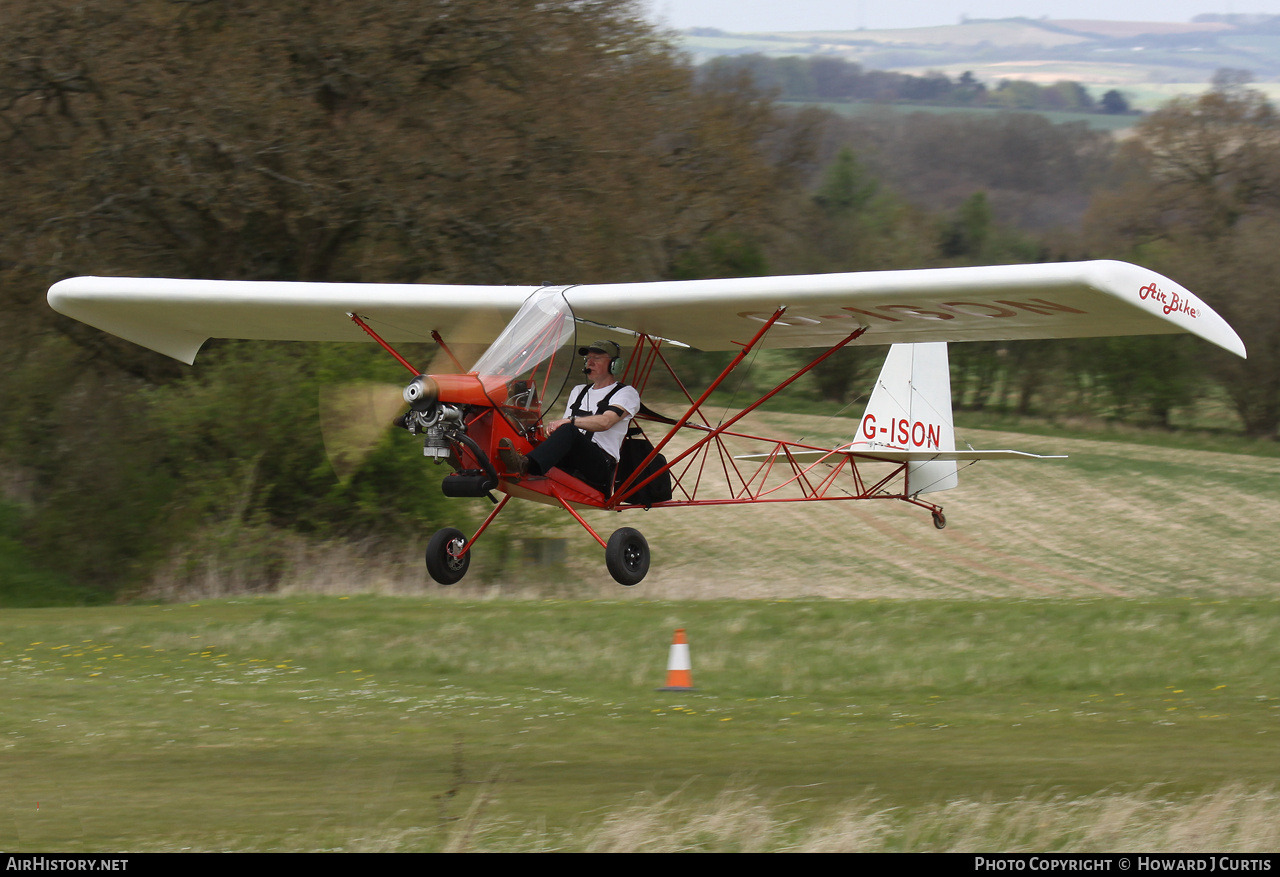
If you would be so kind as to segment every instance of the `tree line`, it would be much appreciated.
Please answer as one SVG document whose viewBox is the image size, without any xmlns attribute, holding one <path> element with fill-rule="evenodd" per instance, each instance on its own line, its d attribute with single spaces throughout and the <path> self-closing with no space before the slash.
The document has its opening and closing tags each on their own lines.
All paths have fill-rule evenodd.
<svg viewBox="0 0 1280 877">
<path fill-rule="evenodd" d="M 1065 80 L 1043 86 L 1029 81 L 1003 80 L 992 89 L 967 71 L 954 79 L 938 70 L 920 76 L 885 70 L 869 69 L 840 57 L 819 55 L 774 57 L 758 54 L 715 57 L 700 67 L 706 77 L 737 73 L 747 75 L 758 88 L 776 93 L 783 101 L 870 102 L 915 104 L 939 106 L 1117 114 L 1131 113 L 1129 102 L 1119 90 L 1110 89 L 1097 100 L 1078 82 Z"/>
<path fill-rule="evenodd" d="M 0 533 L 0 554 L 12 543 L 45 567 L 112 593 L 142 586 L 157 574 L 194 577 L 218 558 L 235 558 L 249 586 L 271 587 L 296 540 L 342 539 L 373 546 L 439 525 L 446 503 L 412 442 L 384 443 L 351 479 L 338 480 L 325 458 L 315 406 L 320 387 L 355 379 L 399 381 L 398 369 L 370 346 L 210 342 L 193 369 L 51 313 L 43 298 L 50 283 L 78 274 L 340 281 L 470 283 L 588 282 L 864 270 L 1111 257 L 1147 264 L 1192 288 L 1240 329 L 1252 356 L 1240 363 L 1183 337 L 953 346 L 956 406 L 1053 415 L 1068 410 L 1170 426 L 1197 395 L 1222 393 L 1245 433 L 1274 437 L 1280 411 L 1280 297 L 1276 285 L 1280 148 L 1273 108 L 1238 75 L 1226 74 L 1204 98 L 1178 101 L 1145 119 L 1122 145 L 1102 133 L 1025 114 L 985 117 L 873 113 L 853 119 L 780 104 L 741 69 L 692 70 L 626 0 L 433 0 L 364 6 L 327 0 L 78 3 L 71 0 L 14 0 L 0 9 L 0 411 L 0 507 L 21 509 L 20 522 Z M 806 393 L 850 405 L 874 363 L 866 351 L 849 351 L 816 371 Z M 409 348 L 410 360 L 429 361 L 429 348 Z"/>
</svg>

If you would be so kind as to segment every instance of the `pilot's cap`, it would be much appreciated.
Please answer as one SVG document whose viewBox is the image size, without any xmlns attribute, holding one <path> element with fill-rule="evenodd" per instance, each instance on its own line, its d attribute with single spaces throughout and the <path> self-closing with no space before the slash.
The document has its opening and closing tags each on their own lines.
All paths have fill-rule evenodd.
<svg viewBox="0 0 1280 877">
<path fill-rule="evenodd" d="M 616 342 L 609 340 L 593 341 L 590 345 L 579 348 L 579 356 L 585 356 L 591 352 L 603 353 L 614 359 L 620 358 L 621 348 Z"/>
</svg>

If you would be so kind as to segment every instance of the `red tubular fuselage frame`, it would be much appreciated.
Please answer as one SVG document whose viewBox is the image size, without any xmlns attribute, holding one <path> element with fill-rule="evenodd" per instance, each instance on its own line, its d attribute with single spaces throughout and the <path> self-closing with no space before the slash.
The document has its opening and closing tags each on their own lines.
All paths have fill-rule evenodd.
<svg viewBox="0 0 1280 877">
<path fill-rule="evenodd" d="M 636 473 L 619 486 L 602 507 L 621 511 L 640 507 L 669 508 L 776 502 L 800 502 L 887 499 L 904 501 L 935 512 L 941 507 L 907 494 L 905 482 L 898 491 L 890 487 L 906 473 L 906 464 L 871 461 L 881 468 L 874 479 L 865 478 L 856 456 L 832 451 L 829 447 L 762 437 L 729 428 L 830 356 L 862 335 L 867 329 L 859 328 L 809 362 L 723 423 L 713 427 L 701 410 L 711 390 L 694 400 L 661 351 L 661 341 L 640 335 L 626 376 L 641 389 L 647 383 L 654 366 L 661 363 L 691 405 L 682 418 L 668 428 L 638 472 L 682 431 L 701 433 L 662 468 L 642 479 Z M 629 498 L 663 472 L 671 473 L 674 499 L 646 506 L 628 502 Z M 699 498 L 703 475 L 712 447 L 718 454 L 718 467 L 728 483 L 727 495 Z M 724 438 L 752 440 L 767 444 L 764 460 L 746 461 L 736 458 L 723 443 Z M 714 389 L 741 361 L 744 355 L 782 314 L 781 308 L 709 388 Z M 821 451 L 827 455 L 816 461 L 803 464 L 792 455 L 801 452 Z"/>
<path fill-rule="evenodd" d="M 873 479 L 864 477 L 857 456 L 833 451 L 823 446 L 763 437 L 729 429 L 833 354 L 863 335 L 867 327 L 859 327 L 728 419 L 713 426 L 702 410 L 709 397 L 741 363 L 786 312 L 780 306 L 696 400 L 662 353 L 662 340 L 639 333 L 623 378 L 643 393 L 655 368 L 661 365 L 688 402 L 688 408 L 673 424 L 639 415 L 635 422 L 669 425 L 644 462 L 608 496 L 555 469 L 550 477 L 510 480 L 504 475 L 496 488 L 506 495 L 461 550 L 467 553 L 512 496 L 563 506 L 602 545 L 606 544 L 575 509 L 622 511 L 639 508 L 677 508 L 758 503 L 836 501 L 879 499 L 904 501 L 937 513 L 941 507 L 906 493 L 906 464 L 867 461 L 890 468 Z M 497 456 L 498 441 L 505 437 L 523 452 L 535 438 L 515 434 L 497 414 L 492 404 L 477 406 L 479 398 L 489 402 L 488 393 L 467 392 L 467 399 L 449 399 L 448 389 L 460 379 L 483 387 L 484 379 L 474 375 L 441 377 L 441 401 L 470 405 L 474 413 L 467 418 L 469 430 L 491 459 Z M 647 505 L 632 498 L 662 473 L 671 474 L 673 499 Z M 642 477 L 643 470 L 681 433 L 694 433 L 693 441 L 657 470 Z M 723 474 L 728 489 L 717 488 L 718 496 L 699 497 L 712 448 L 716 453 L 715 467 Z M 754 452 L 752 461 L 736 457 L 725 445 L 725 438 L 762 442 L 768 449 Z M 356 314 L 348 316 L 411 373 L 420 374 Z M 805 464 L 796 459 L 797 452 L 824 452 L 819 460 Z M 464 449 L 460 454 L 469 469 L 473 452 Z M 452 355 L 440 337 L 433 332 L 434 338 L 452 359 Z M 901 489 L 892 487 L 901 478 Z"/>
</svg>

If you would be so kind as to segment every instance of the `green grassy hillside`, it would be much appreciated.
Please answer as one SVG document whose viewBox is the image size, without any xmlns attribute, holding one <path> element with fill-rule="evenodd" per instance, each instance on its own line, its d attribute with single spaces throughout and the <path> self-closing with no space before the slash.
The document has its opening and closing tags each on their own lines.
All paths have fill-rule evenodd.
<svg viewBox="0 0 1280 877">
<path fill-rule="evenodd" d="M 11 611 L 0 617 L 0 676 L 7 702 L 0 724 L 0 782 L 8 817 L 0 826 L 0 844 L 10 851 L 584 849 L 1270 850 L 1280 841 L 1280 797 L 1265 785 L 1280 768 L 1280 705 L 1274 671 L 1280 636 L 1275 598 L 790 601 L 443 601 L 439 599 L 298 597 L 171 605 Z M 671 630 L 687 628 L 697 693 L 660 692 Z"/>
</svg>

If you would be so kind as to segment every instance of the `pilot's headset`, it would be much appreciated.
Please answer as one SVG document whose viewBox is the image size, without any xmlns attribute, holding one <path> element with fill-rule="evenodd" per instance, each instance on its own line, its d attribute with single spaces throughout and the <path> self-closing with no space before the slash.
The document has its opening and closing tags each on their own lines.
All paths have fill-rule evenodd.
<svg viewBox="0 0 1280 877">
<path fill-rule="evenodd" d="M 590 345 L 579 348 L 579 355 L 584 357 L 584 364 L 583 373 L 587 373 L 585 358 L 590 352 L 604 353 L 610 357 L 609 370 L 610 375 L 616 374 L 621 352 L 620 346 L 616 342 L 609 340 L 593 341 Z"/>
</svg>

